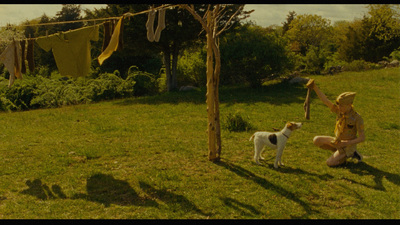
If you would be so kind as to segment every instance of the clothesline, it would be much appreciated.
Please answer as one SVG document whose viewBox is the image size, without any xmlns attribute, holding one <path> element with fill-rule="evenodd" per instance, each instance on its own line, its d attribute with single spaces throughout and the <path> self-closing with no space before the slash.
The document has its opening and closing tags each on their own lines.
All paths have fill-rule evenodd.
<svg viewBox="0 0 400 225">
<path fill-rule="evenodd" d="M 87 22 L 91 22 L 105 20 L 118 19 L 122 17 L 120 16 L 118 17 L 112 17 L 102 18 L 92 19 L 78 20 L 70 21 L 54 22 L 48 23 L 32 24 L 16 25 L 12 25 L 10 26 L 18 27 L 37 26 L 44 26 L 48 25 L 65 24 L 70 23 Z M 122 16 L 126 17 L 130 17 L 142 14 L 147 13 L 151 11 L 156 10 L 167 8 L 171 8 L 171 9 L 176 7 L 179 5 L 173 5 L 167 4 L 155 8 L 151 8 L 147 10 L 142 11 L 137 13 L 132 13 L 128 12 L 122 15 Z M 0 28 L 11 27 L 9 26 L 0 26 Z"/>
<path fill-rule="evenodd" d="M 59 32 L 55 34 L 34 38 L 26 38 L 22 40 L 13 40 L 0 55 L 0 62 L 4 64 L 10 73 L 9 84 L 10 88 L 16 77 L 22 80 L 22 73 L 26 72 L 25 61 L 25 57 L 28 62 L 30 71 L 34 71 L 33 54 L 33 43 L 36 42 L 40 47 L 46 51 L 52 50 L 60 74 L 64 76 L 78 77 L 87 75 L 90 69 L 91 60 L 90 49 L 90 41 L 98 41 L 99 31 L 100 24 L 91 26 L 87 26 L 65 32 Z M 147 37 L 150 42 L 154 41 L 158 42 L 160 37 L 161 32 L 165 27 L 165 12 L 167 8 L 172 9 L 179 5 L 162 5 L 162 6 L 149 9 L 138 13 L 132 13 L 128 12 L 119 17 L 115 17 L 104 18 L 104 20 L 113 20 L 110 18 L 119 18 L 116 24 L 110 21 L 106 21 L 102 23 L 104 27 L 104 36 L 102 52 L 98 58 L 99 66 L 105 60 L 110 57 L 113 52 L 123 48 L 123 40 L 121 35 L 123 28 L 123 20 L 129 17 L 141 14 L 148 13 L 148 20 L 146 23 L 147 33 Z M 158 24 L 155 33 L 153 27 L 154 19 L 156 10 L 159 14 L 158 19 Z M 28 51 L 31 53 L 25 55 L 25 42 L 28 41 Z M 83 22 L 81 21 L 71 21 L 74 22 Z"/>
</svg>

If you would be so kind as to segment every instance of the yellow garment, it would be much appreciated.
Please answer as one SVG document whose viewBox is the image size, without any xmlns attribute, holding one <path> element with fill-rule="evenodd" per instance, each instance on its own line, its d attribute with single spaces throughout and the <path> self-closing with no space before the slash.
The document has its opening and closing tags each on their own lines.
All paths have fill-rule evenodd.
<svg viewBox="0 0 400 225">
<path fill-rule="evenodd" d="M 9 85 L 7 86 L 11 87 L 15 80 L 15 75 L 18 79 L 22 79 L 22 75 L 20 72 L 19 65 L 21 65 L 20 60 L 21 62 L 21 48 L 19 44 L 13 40 L 0 55 L 0 62 L 2 62 L 5 66 L 9 72 L 10 75 L 9 80 Z"/>
<path fill-rule="evenodd" d="M 114 29 L 111 39 L 106 49 L 102 52 L 98 58 L 98 61 L 101 66 L 103 62 L 112 55 L 112 53 L 118 49 L 119 39 L 121 29 L 121 25 L 123 20 L 123 17 L 121 17 L 118 22 Z"/>
<path fill-rule="evenodd" d="M 99 37 L 99 24 L 94 26 L 86 27 L 66 32 L 62 32 L 44 37 L 37 38 L 36 41 L 43 50 L 48 51 L 52 48 L 52 51 L 59 71 L 62 76 L 74 77 L 74 78 L 78 77 L 85 76 L 89 73 L 91 62 L 90 46 L 91 47 L 90 41 L 98 41 Z"/>
<path fill-rule="evenodd" d="M 345 115 L 341 114 L 339 110 L 337 105 L 333 105 L 331 109 L 331 111 L 337 114 L 335 130 L 335 140 L 332 142 L 336 144 L 341 140 L 351 140 L 357 138 L 357 133 L 364 130 L 364 123 L 362 118 L 353 108 L 346 114 Z M 345 151 L 347 156 L 350 157 L 356 150 L 356 145 L 350 145 L 341 150 Z"/>
</svg>

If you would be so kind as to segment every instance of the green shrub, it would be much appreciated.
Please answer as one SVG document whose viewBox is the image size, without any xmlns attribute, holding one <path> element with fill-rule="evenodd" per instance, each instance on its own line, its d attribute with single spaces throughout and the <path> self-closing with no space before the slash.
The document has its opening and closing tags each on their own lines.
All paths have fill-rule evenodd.
<svg viewBox="0 0 400 225">
<path fill-rule="evenodd" d="M 237 112 L 235 113 L 229 113 L 226 117 L 223 124 L 223 128 L 228 130 L 232 132 L 233 131 L 237 132 L 240 131 L 247 131 L 251 129 L 252 129 L 252 125 L 241 115 Z"/>
<path fill-rule="evenodd" d="M 128 73 L 127 80 L 131 80 L 135 82 L 134 89 L 134 95 L 136 96 L 149 95 L 153 95 L 158 93 L 159 91 L 159 86 L 156 77 L 152 74 L 145 72 L 139 70 L 137 66 L 131 66 L 128 71 Z"/>
</svg>

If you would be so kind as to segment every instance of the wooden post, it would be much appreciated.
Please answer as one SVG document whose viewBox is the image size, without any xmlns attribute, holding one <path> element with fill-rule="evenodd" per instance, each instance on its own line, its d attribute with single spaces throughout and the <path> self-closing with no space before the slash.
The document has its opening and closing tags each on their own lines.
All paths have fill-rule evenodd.
<svg viewBox="0 0 400 225">
<path fill-rule="evenodd" d="M 215 97 L 214 70 L 214 66 L 213 47 L 212 49 L 213 41 L 213 37 L 212 33 L 207 33 L 207 87 L 206 100 L 207 104 L 208 124 L 208 138 L 209 160 L 212 161 L 217 160 L 219 156 L 217 155 L 216 148 L 216 137 L 215 114 Z M 213 30 L 213 24 L 212 11 L 208 11 L 207 18 L 207 26 L 209 30 Z"/>
<path fill-rule="evenodd" d="M 206 97 L 208 120 L 207 120 L 209 159 L 211 161 L 219 161 L 222 147 L 221 140 L 220 123 L 219 100 L 219 79 L 221 63 L 218 37 L 227 27 L 228 23 L 239 13 L 243 6 L 232 15 L 229 20 L 222 29 L 218 31 L 218 18 L 224 9 L 220 10 L 220 5 L 217 4 L 213 11 L 210 4 L 206 14 L 202 17 L 196 13 L 193 5 L 182 4 L 181 7 L 186 9 L 193 15 L 195 19 L 199 21 L 206 32 L 207 42 L 207 60 L 206 64 L 207 70 L 207 90 Z"/>
</svg>

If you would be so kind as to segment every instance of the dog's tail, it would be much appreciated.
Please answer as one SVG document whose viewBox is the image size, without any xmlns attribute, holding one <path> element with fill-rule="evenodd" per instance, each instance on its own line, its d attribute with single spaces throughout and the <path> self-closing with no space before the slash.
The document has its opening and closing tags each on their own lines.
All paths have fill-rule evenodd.
<svg viewBox="0 0 400 225">
<path fill-rule="evenodd" d="M 254 139 L 255 134 L 254 134 L 250 137 L 249 141 L 252 141 L 253 137 Z"/>
</svg>

